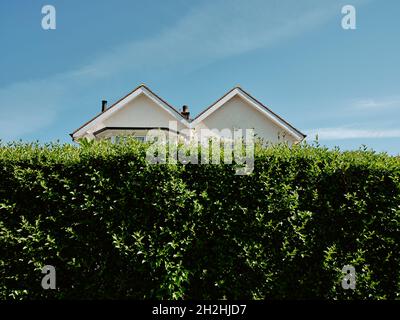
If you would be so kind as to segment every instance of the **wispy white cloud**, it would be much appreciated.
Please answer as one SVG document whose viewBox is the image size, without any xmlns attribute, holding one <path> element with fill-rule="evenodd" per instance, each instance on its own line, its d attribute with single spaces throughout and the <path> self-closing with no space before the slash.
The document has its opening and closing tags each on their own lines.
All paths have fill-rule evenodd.
<svg viewBox="0 0 400 320">
<path fill-rule="evenodd" d="M 112 49 L 107 53 L 95 59 L 91 65 L 84 68 L 89 76 L 103 76 L 126 70 L 139 69 L 144 65 L 163 69 L 172 67 L 178 64 L 180 68 L 193 69 L 213 61 L 273 45 L 290 37 L 295 36 L 313 28 L 333 15 L 338 14 L 337 4 L 314 0 L 296 1 L 283 0 L 279 1 L 268 1 L 260 0 L 252 1 L 234 0 L 228 1 L 218 0 L 203 5 L 194 7 L 190 13 L 168 29 L 154 36 L 138 42 L 128 43 Z"/>
<path fill-rule="evenodd" d="M 373 138 L 400 138 L 400 129 L 359 129 L 344 127 L 334 127 L 330 128 L 323 128 L 306 130 L 307 135 L 309 139 L 313 139 L 318 135 L 318 139 L 325 140 L 341 140 L 350 139 Z"/>
<path fill-rule="evenodd" d="M 275 45 L 281 41 L 308 31 L 323 23 L 333 16 L 341 14 L 338 10 L 340 1 L 325 1 L 315 0 L 293 1 L 288 0 L 272 1 L 256 0 L 252 1 L 232 0 L 218 0 L 196 5 L 190 13 L 159 33 L 140 41 L 133 41 L 110 49 L 101 53 L 88 65 L 78 67 L 62 74 L 35 81 L 11 84 L 0 89 L 0 108 L 2 112 L 0 123 L 0 137 L 12 139 L 44 127 L 55 120 L 59 111 L 65 107 L 69 97 L 86 85 L 93 87 L 105 77 L 122 76 L 135 72 L 171 72 L 175 68 L 188 71 L 224 58 Z M 362 0 L 354 0 L 353 2 L 362 3 Z"/>
<path fill-rule="evenodd" d="M 355 100 L 352 102 L 352 106 L 357 109 L 360 109 L 364 111 L 371 110 L 380 110 L 388 108 L 396 108 L 400 107 L 400 97 L 386 97 L 388 98 L 374 99 L 370 98 L 366 99 L 361 99 Z"/>
</svg>

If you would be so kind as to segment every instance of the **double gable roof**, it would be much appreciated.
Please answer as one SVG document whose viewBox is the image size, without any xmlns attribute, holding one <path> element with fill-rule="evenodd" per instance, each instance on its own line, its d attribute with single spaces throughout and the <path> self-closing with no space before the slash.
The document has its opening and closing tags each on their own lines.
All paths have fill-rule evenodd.
<svg viewBox="0 0 400 320">
<path fill-rule="evenodd" d="M 240 87 L 235 87 L 229 91 L 215 102 L 208 107 L 192 120 L 187 119 L 175 108 L 170 104 L 156 94 L 145 85 L 141 84 L 129 93 L 104 111 L 100 113 L 70 134 L 73 139 L 81 136 L 88 132 L 92 128 L 96 128 L 97 125 L 107 119 L 113 114 L 140 95 L 143 94 L 167 112 L 179 122 L 189 128 L 194 128 L 201 122 L 212 114 L 222 106 L 234 97 L 238 96 L 254 108 L 262 113 L 266 117 L 278 126 L 293 136 L 296 140 L 301 141 L 307 136 L 304 134 L 249 94 Z"/>
</svg>

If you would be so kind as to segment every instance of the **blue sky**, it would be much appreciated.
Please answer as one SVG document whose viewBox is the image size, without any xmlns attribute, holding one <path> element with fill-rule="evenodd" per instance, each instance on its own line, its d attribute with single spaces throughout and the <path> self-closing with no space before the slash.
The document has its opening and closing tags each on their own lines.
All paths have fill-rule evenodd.
<svg viewBox="0 0 400 320">
<path fill-rule="evenodd" d="M 343 149 L 357 149 L 363 144 L 378 151 L 386 151 L 392 154 L 400 154 L 400 2 L 396 0 L 379 1 L 375 0 L 302 0 L 215 0 L 209 1 L 165 0 L 161 1 L 103 0 L 45 0 L 9 0 L 0 2 L 0 36 L 1 40 L 0 63 L 0 139 L 5 140 L 72 142 L 68 134 L 100 111 L 101 100 L 115 101 L 143 82 L 178 109 L 186 103 L 194 116 L 237 84 L 308 135 L 308 140 L 312 141 L 318 132 L 320 144 Z M 341 26 L 341 9 L 346 3 L 356 7 L 357 30 L 344 30 Z M 57 11 L 57 29 L 45 31 L 41 28 L 42 6 L 52 4 Z"/>
</svg>

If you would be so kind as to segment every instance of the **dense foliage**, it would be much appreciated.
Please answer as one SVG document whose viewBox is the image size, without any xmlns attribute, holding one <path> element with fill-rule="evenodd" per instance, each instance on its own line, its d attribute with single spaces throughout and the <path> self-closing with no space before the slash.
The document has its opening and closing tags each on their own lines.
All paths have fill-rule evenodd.
<svg viewBox="0 0 400 320">
<path fill-rule="evenodd" d="M 145 161 L 146 145 L 132 140 L 118 145 L 105 142 L 85 145 L 81 147 L 53 144 L 45 146 L 14 144 L 0 147 L 0 299 L 71 299 L 148 299 L 297 299 L 302 298 L 341 299 L 394 299 L 400 296 L 400 158 L 363 150 L 348 152 L 304 145 L 290 149 L 284 146 L 265 148 L 257 147 L 254 172 L 247 176 L 235 175 L 232 165 L 152 165 Z M 41 286 L 43 265 L 52 265 L 56 268 L 57 290 L 44 290 Z M 341 284 L 343 265 L 353 265 L 356 270 L 356 290 L 344 290 Z"/>
</svg>

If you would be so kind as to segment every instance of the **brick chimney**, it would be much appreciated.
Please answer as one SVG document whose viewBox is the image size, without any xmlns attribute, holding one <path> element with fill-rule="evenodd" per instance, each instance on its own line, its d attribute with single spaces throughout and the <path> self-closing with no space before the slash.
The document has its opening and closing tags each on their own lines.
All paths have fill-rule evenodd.
<svg viewBox="0 0 400 320">
<path fill-rule="evenodd" d="M 183 117 L 189 120 L 190 113 L 189 111 L 189 107 L 186 105 L 185 104 L 182 108 L 182 112 L 181 113 Z"/>
</svg>

